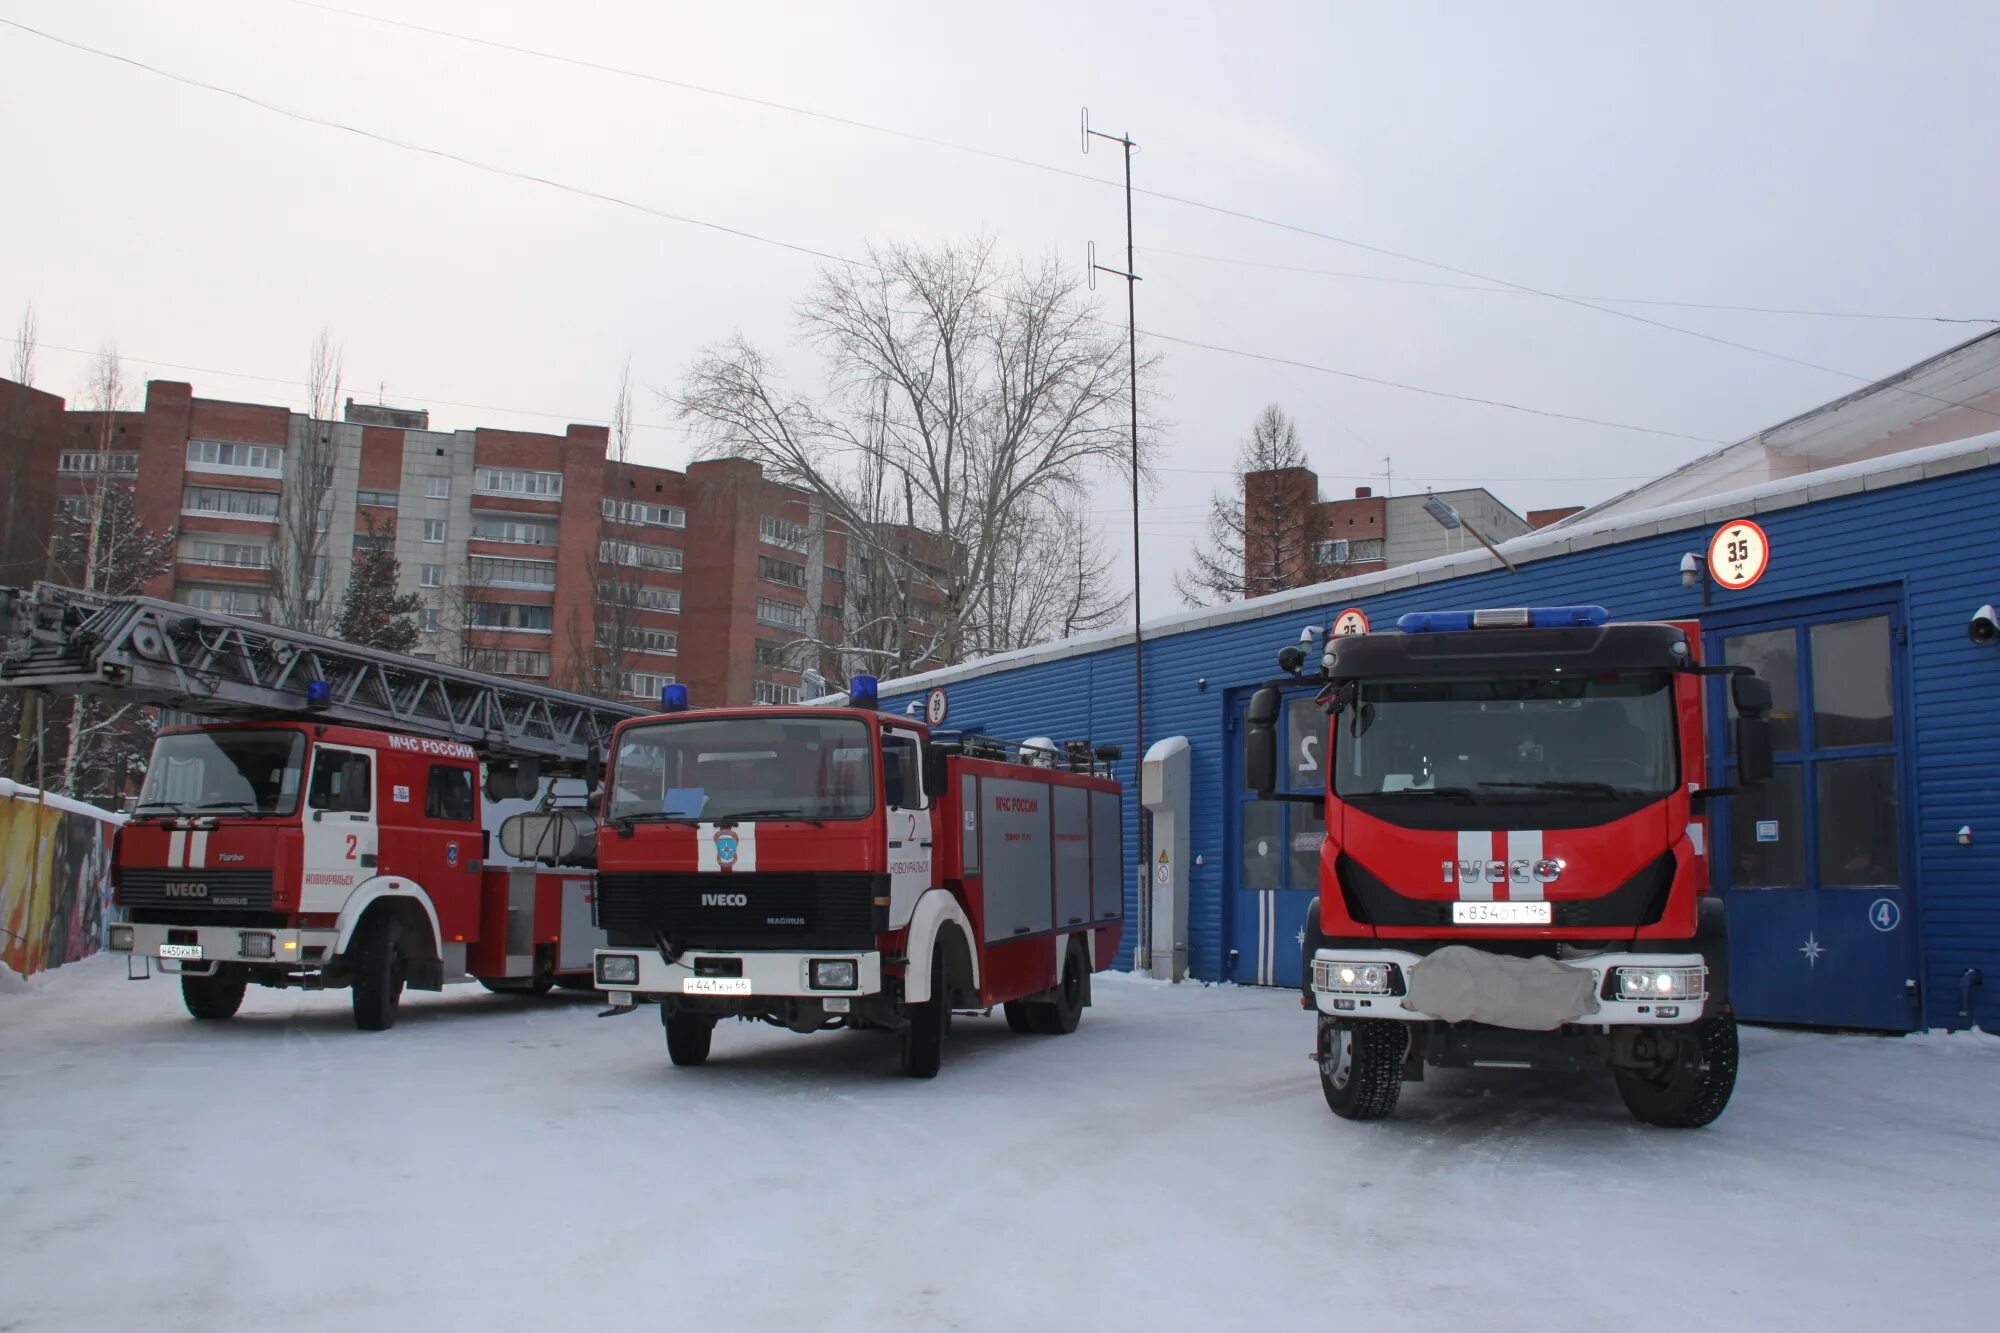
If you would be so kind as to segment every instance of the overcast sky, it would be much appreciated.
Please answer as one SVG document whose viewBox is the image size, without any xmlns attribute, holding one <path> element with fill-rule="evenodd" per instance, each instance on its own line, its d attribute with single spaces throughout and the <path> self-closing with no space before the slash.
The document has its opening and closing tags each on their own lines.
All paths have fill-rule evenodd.
<svg viewBox="0 0 2000 1333">
<path fill-rule="evenodd" d="M 853 255 L 870 238 L 930 242 L 991 234 L 1005 250 L 1081 260 L 1123 246 L 1116 152 L 1078 152 L 1078 111 L 1139 141 L 1138 185 L 1541 290 L 1604 297 L 1920 316 L 1999 316 L 2000 118 L 1992 109 L 2000 7 L 1989 3 L 1419 4 L 1174 5 L 666 4 L 643 0 L 341 0 L 344 7 L 927 135 L 1099 178 L 1080 179 L 726 99 L 395 28 L 287 0 L 0 0 L 0 17 L 290 109 L 811 249 Z M 641 460 L 682 467 L 689 441 L 660 401 L 702 345 L 741 331 L 811 386 L 815 361 L 794 343 L 791 310 L 819 262 L 797 253 L 323 129 L 0 25 L 0 324 L 32 302 L 42 326 L 41 386 L 80 396 L 89 349 L 115 342 L 135 378 L 188 378 L 199 395 L 299 405 L 308 344 L 324 324 L 344 343 L 349 391 L 431 409 L 434 426 L 548 428 L 606 418 L 624 358 L 642 386 Z M 1137 203 L 1140 329 L 1452 393 L 1651 428 L 1651 434 L 1562 421 L 1169 343 L 1161 386 L 1172 425 L 1145 517 L 1148 616 L 1177 606 L 1168 584 L 1256 411 L 1274 400 L 1294 415 L 1329 498 L 1393 472 L 1397 491 L 1484 483 L 1517 509 L 1588 502 L 1856 387 L 1858 381 L 1538 296 L 1459 290 L 1466 277 L 1335 242 L 1144 196 Z M 1872 379 L 1991 326 L 1624 306 L 1615 308 Z M 1118 482 L 1106 477 L 1092 515 L 1130 543 Z"/>
</svg>

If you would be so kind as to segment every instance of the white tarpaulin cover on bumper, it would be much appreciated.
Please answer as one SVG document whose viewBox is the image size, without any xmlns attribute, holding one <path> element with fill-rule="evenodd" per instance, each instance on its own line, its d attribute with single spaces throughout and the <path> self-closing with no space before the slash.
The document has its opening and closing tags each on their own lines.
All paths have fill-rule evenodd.
<svg viewBox="0 0 2000 1333">
<path fill-rule="evenodd" d="M 1431 954 L 1409 970 L 1404 1007 L 1451 1022 L 1476 1022 L 1520 1030 L 1551 1030 L 1597 1011 L 1597 982 L 1591 971 L 1569 966 L 1547 957 L 1521 958 L 1490 953 L 1468 946 L 1448 946 Z"/>
</svg>

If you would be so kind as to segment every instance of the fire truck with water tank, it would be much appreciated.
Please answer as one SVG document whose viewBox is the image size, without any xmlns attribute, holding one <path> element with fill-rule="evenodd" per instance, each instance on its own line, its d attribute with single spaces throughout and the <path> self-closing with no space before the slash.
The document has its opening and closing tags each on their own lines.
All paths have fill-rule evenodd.
<svg viewBox="0 0 2000 1333">
<path fill-rule="evenodd" d="M 495 991 L 542 991 L 558 984 L 589 988 L 593 878 L 586 846 L 571 838 L 557 857 L 517 841 L 526 824 L 503 817 L 552 802 L 562 779 L 582 792 L 614 724 L 644 711 L 144 597 L 114 597 L 38 584 L 31 594 L 0 589 L 6 651 L 0 658 L 0 687 L 83 694 L 219 719 L 160 731 L 138 802 L 114 840 L 113 898 L 124 919 L 108 928 L 110 949 L 130 955 L 135 976 L 150 975 L 152 960 L 180 979 L 185 1005 L 198 1020 L 233 1018 L 249 985 L 351 988 L 354 1019 L 363 1030 L 391 1027 L 405 985 L 437 991 L 447 980 L 476 979 Z"/>
<path fill-rule="evenodd" d="M 597 918 L 610 940 L 595 956 L 595 981 L 616 1007 L 657 1003 L 674 1064 L 701 1065 L 720 1018 L 760 1020 L 800 1031 L 867 1028 L 897 1032 L 903 1071 L 919 1078 L 936 1074 L 952 1012 L 1002 1007 L 1014 1032 L 1073 1032 L 1090 997 L 1090 974 L 1110 966 L 1120 943 L 1124 894 L 1121 789 L 1107 768 L 1118 751 L 1081 742 L 1014 745 L 877 711 L 873 680 L 857 676 L 847 708 L 807 706 L 689 710 L 684 686 L 668 686 L 664 715 L 621 724 L 615 734 L 601 811 Z"/>
<path fill-rule="evenodd" d="M 1316 674 L 1298 646 L 1280 652 L 1281 679 L 1259 689 L 1249 704 L 1245 742 L 1246 783 L 1263 797 L 1322 802 L 1326 834 L 1319 856 L 1320 893 L 1303 936 L 1304 1002 L 1317 1010 L 1317 1062 L 1328 1107 L 1346 1119 L 1375 1119 L 1394 1110 L 1403 1080 L 1421 1078 L 1425 1067 L 1609 1068 L 1631 1113 L 1652 1125 L 1691 1127 L 1709 1123 L 1727 1106 L 1738 1062 L 1722 901 L 1709 892 L 1705 806 L 1733 788 L 1707 787 L 1704 680 L 1726 675 L 1735 719 L 1735 784 L 1754 785 L 1769 776 L 1769 685 L 1742 668 L 1702 666 L 1698 628 L 1690 623 L 1612 623 L 1601 606 L 1407 614 L 1393 631 L 1328 636 Z M 1325 794 L 1285 796 L 1274 791 L 1278 728 L 1287 690 L 1307 685 L 1327 717 Z"/>
</svg>

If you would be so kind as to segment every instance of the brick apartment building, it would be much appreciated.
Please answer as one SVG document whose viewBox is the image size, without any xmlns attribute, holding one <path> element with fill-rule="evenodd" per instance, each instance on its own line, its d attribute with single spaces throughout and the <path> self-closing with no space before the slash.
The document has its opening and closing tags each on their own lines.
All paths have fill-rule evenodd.
<svg viewBox="0 0 2000 1333">
<path fill-rule="evenodd" d="M 1464 550 L 1476 541 L 1462 530 L 1447 530 L 1424 509 L 1432 493 L 1376 496 L 1370 487 L 1357 487 L 1352 498 L 1321 500 L 1317 474 L 1304 467 L 1249 472 L 1244 479 L 1246 584 L 1252 570 L 1273 571 L 1265 576 L 1274 586 L 1245 590 L 1250 595 L 1404 565 Z M 1525 519 L 1482 487 L 1434 493 L 1460 513 L 1462 520 L 1495 544 L 1577 513 L 1576 507 L 1534 511 Z"/>
<path fill-rule="evenodd" d="M 478 669 L 580 689 L 602 674 L 612 694 L 655 700 L 665 683 L 684 682 L 700 704 L 794 702 L 806 666 L 843 680 L 849 538 L 803 492 L 767 481 L 754 461 L 727 459 L 694 463 L 684 472 L 609 460 L 607 428 L 572 424 L 562 435 L 485 428 L 434 432 L 425 412 L 347 403 L 341 422 L 315 422 L 284 407 L 196 398 L 186 382 L 151 381 L 142 409 L 111 415 L 62 410 L 62 400 L 0 380 L 0 415 L 15 403 L 33 424 L 6 448 L 6 470 L 21 473 L 15 492 L 39 526 L 12 521 L 0 545 L 13 582 L 39 576 L 49 514 L 79 503 L 99 466 L 134 484 L 140 519 L 149 530 L 178 532 L 175 564 L 145 589 L 149 594 L 240 616 L 272 614 L 272 568 L 282 555 L 281 494 L 297 478 L 308 429 L 333 446 L 333 478 L 324 512 L 323 582 L 331 606 L 349 584 L 355 550 L 390 545 L 400 564 L 401 589 L 422 598 L 420 654 Z M 923 585 L 913 590 L 911 630 L 921 630 L 938 595 Z M 595 645 L 607 634 L 625 643 L 612 662 Z"/>
</svg>

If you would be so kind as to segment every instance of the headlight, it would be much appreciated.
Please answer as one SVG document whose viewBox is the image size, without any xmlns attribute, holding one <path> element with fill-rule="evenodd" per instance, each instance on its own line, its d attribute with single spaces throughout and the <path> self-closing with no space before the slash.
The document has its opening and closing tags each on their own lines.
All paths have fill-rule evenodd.
<svg viewBox="0 0 2000 1333">
<path fill-rule="evenodd" d="M 131 925 L 113 925 L 109 928 L 108 939 L 108 948 L 113 951 L 129 952 L 133 950 L 135 941 L 135 932 Z"/>
<path fill-rule="evenodd" d="M 1313 962 L 1314 990 L 1342 994 L 1385 995 L 1393 993 L 1395 970 L 1392 965 L 1379 962 L 1355 960 L 1319 960 Z"/>
<path fill-rule="evenodd" d="M 256 932 L 243 932 L 239 934 L 241 955 L 247 958 L 271 958 L 274 954 L 274 936 L 268 933 Z"/>
<path fill-rule="evenodd" d="M 812 989 L 855 990 L 858 984 L 858 967 L 856 961 L 851 959 L 816 959 L 811 962 Z"/>
<path fill-rule="evenodd" d="M 636 955 L 624 954 L 601 954 L 596 957 L 596 980 L 602 984 L 619 984 L 630 985 L 637 984 L 639 977 L 639 960 Z"/>
<path fill-rule="evenodd" d="M 1620 967 L 1614 970 L 1618 999 L 1628 1001 L 1675 1001 L 1700 999 L 1705 996 L 1706 967 L 1701 966 L 1691 967 Z"/>
</svg>

